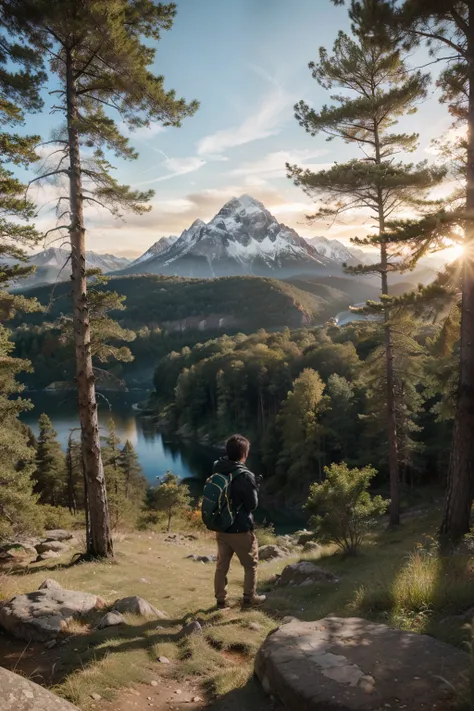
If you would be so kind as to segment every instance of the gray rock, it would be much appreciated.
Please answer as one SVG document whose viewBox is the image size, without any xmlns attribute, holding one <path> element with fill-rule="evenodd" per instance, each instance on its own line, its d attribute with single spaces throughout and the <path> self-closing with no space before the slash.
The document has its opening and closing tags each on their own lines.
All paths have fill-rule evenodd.
<svg viewBox="0 0 474 711">
<path fill-rule="evenodd" d="M 62 541 L 71 540 L 74 538 L 74 534 L 72 532 L 62 529 L 54 529 L 45 531 L 45 536 L 44 534 L 45 541 Z"/>
<path fill-rule="evenodd" d="M 1 711 L 78 711 L 77 707 L 64 700 L 42 687 L 30 681 L 26 678 L 0 667 L 0 707 Z"/>
<path fill-rule="evenodd" d="M 38 589 L 40 590 L 53 589 L 61 589 L 62 587 L 56 580 L 52 579 L 45 579 L 41 584 Z"/>
<path fill-rule="evenodd" d="M 114 604 L 114 610 L 125 614 L 127 613 L 137 615 L 148 618 L 166 619 L 168 616 L 154 607 L 146 600 L 137 596 L 132 596 L 117 600 Z"/>
<path fill-rule="evenodd" d="M 276 697 L 287 709 L 301 709 L 305 711 L 377 711 L 387 708 L 415 711 L 442 709 L 459 686 L 469 666 L 469 655 L 447 644 L 430 637 L 396 630 L 361 619 L 329 617 L 316 622 L 293 621 L 282 626 L 267 638 L 256 656 L 255 671 L 266 692 Z"/>
<path fill-rule="evenodd" d="M 299 531 L 294 535 L 297 536 L 297 541 L 298 545 L 303 546 L 308 542 L 314 540 L 316 533 L 312 532 L 305 529 L 300 531 Z"/>
<path fill-rule="evenodd" d="M 39 562 L 48 560 L 52 559 L 56 559 L 60 557 L 60 553 L 59 552 L 51 551 L 45 551 L 45 552 L 37 556 L 36 561 L 34 562 Z"/>
<path fill-rule="evenodd" d="M 97 693 L 94 692 L 90 694 L 90 697 L 95 701 L 99 701 L 103 698 Z"/>
<path fill-rule="evenodd" d="M 184 625 L 180 633 L 181 638 L 190 636 L 194 634 L 199 634 L 200 636 L 203 632 L 201 624 L 197 621 L 193 621 L 185 625 Z"/>
<path fill-rule="evenodd" d="M 264 545 L 259 548 L 259 560 L 263 561 L 267 561 L 275 559 L 285 557 L 289 554 L 282 548 L 276 545 L 268 544 L 269 545 Z"/>
<path fill-rule="evenodd" d="M 28 560 L 37 555 L 37 552 L 34 546 L 29 543 L 23 542 L 13 542 L 0 546 L 0 562 L 12 562 Z"/>
<path fill-rule="evenodd" d="M 313 563 L 309 561 L 302 561 L 300 562 L 286 566 L 283 571 L 276 584 L 278 586 L 309 584 L 328 583 L 335 583 L 339 581 L 333 574 L 317 566 Z"/>
<path fill-rule="evenodd" d="M 64 634 L 67 626 L 73 619 L 87 614 L 94 610 L 104 607 L 104 601 L 96 595 L 80 591 L 71 591 L 54 586 L 17 596 L 3 603 L 0 607 L 0 627 L 17 638 L 32 641 L 46 642 L 59 637 Z"/>
<path fill-rule="evenodd" d="M 194 554 L 189 555 L 185 558 L 192 560 L 196 562 L 201 562 L 207 564 L 211 563 L 215 563 L 217 560 L 217 556 L 215 555 L 203 555 L 205 556 Z"/>
<path fill-rule="evenodd" d="M 123 625 L 127 622 L 121 613 L 113 610 L 104 615 L 99 622 L 97 626 L 98 629 L 103 629 L 115 626 Z"/>
<path fill-rule="evenodd" d="M 304 544 L 303 548 L 303 552 L 306 553 L 311 552 L 309 553 L 314 553 L 319 552 L 322 550 L 322 546 L 315 541 L 309 541 Z"/>
<path fill-rule="evenodd" d="M 41 543 L 36 546 L 36 550 L 38 554 L 42 554 L 53 551 L 53 552 L 62 553 L 69 550 L 69 545 L 60 541 L 56 541 L 52 540 L 53 541 L 46 541 Z"/>
</svg>

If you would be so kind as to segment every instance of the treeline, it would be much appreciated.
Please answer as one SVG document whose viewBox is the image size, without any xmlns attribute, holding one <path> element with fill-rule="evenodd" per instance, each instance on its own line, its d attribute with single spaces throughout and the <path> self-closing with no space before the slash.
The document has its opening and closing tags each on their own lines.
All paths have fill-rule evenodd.
<svg viewBox="0 0 474 711">
<path fill-rule="evenodd" d="M 9 521 L 13 514 L 11 498 L 12 492 L 0 489 L 0 507 L 7 515 L 0 529 L 0 540 L 15 540 L 16 531 L 33 533 L 40 532 L 44 528 L 60 528 L 66 526 L 84 526 L 84 517 L 88 516 L 88 493 L 87 480 L 85 476 L 78 429 L 71 429 L 65 453 L 61 446 L 49 417 L 44 413 L 39 417 L 37 438 L 27 426 L 22 426 L 31 456 L 29 470 L 24 472 L 27 477 L 24 490 L 16 499 L 19 510 L 15 521 Z M 117 434 L 114 420 L 110 418 L 107 427 L 107 433 L 102 436 L 102 453 L 108 497 L 110 524 L 113 531 L 118 529 L 154 526 L 163 522 L 169 531 L 173 515 L 188 513 L 191 521 L 192 515 L 191 499 L 188 488 L 171 472 L 153 486 L 148 483 L 143 473 L 133 444 L 128 440 L 122 443 Z M 22 510 L 29 516 L 18 525 Z"/>
<path fill-rule="evenodd" d="M 241 431 L 248 436 L 263 459 L 269 481 L 269 490 L 280 493 L 282 500 L 304 500 L 312 481 L 322 480 L 324 465 L 345 461 L 352 466 L 372 465 L 380 472 L 379 483 L 388 481 L 386 417 L 386 375 L 383 358 L 383 326 L 373 322 L 359 322 L 340 328 L 336 326 L 269 333 L 263 330 L 250 336 L 221 337 L 165 356 L 157 365 L 154 381 L 154 405 L 164 425 L 171 430 L 198 437 L 210 434 L 218 442 L 232 431 Z M 427 325 L 400 314 L 393 324 L 395 385 L 397 393 L 397 426 L 399 461 L 402 482 L 406 485 L 444 481 L 450 437 L 453 397 L 450 383 L 455 362 L 454 346 L 458 330 L 454 316 L 438 326 Z"/>
</svg>

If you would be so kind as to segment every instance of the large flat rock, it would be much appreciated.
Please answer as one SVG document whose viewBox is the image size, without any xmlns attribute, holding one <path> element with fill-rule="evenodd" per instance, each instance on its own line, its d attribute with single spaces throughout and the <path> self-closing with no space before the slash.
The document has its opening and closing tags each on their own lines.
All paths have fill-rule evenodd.
<svg viewBox="0 0 474 711">
<path fill-rule="evenodd" d="M 0 604 L 0 627 L 17 638 L 32 641 L 45 642 L 60 637 L 66 630 L 67 626 L 73 619 L 87 614 L 94 610 L 104 607 L 104 601 L 97 596 L 87 592 L 66 590 L 53 581 L 49 580 L 44 583 L 39 590 L 18 596 Z"/>
<path fill-rule="evenodd" d="M 5 669 L 0 666 L 0 711 L 78 711 L 77 707 L 64 700 L 25 678 Z"/>
<path fill-rule="evenodd" d="M 361 619 L 329 617 L 316 622 L 304 622 L 295 620 L 283 625 L 266 639 L 256 657 L 255 670 L 266 692 L 278 698 L 287 709 L 302 711 L 383 711 L 387 708 L 409 711 L 444 711 L 446 702 L 462 682 L 469 665 L 468 654 L 433 638 L 397 630 Z"/>
</svg>

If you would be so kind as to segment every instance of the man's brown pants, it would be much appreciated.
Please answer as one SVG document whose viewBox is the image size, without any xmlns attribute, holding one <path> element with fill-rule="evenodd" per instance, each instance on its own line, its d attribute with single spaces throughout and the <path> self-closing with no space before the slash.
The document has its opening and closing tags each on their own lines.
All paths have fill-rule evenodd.
<svg viewBox="0 0 474 711">
<path fill-rule="evenodd" d="M 244 569 L 244 598 L 251 599 L 256 593 L 258 558 L 258 543 L 255 534 L 252 531 L 244 533 L 217 533 L 216 535 L 218 550 L 218 556 L 215 577 L 215 596 L 218 602 L 225 602 L 227 595 L 227 576 L 232 558 L 235 553 Z"/>
</svg>

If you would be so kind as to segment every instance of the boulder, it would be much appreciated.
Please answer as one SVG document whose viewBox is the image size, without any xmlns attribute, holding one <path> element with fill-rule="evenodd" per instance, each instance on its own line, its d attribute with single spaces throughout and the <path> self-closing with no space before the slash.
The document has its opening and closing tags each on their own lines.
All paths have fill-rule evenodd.
<svg viewBox="0 0 474 711">
<path fill-rule="evenodd" d="M 309 561 L 302 561 L 297 563 L 291 564 L 285 567 L 277 582 L 278 587 L 279 586 L 325 583 L 335 583 L 339 580 L 331 573 Z"/>
<path fill-rule="evenodd" d="M 299 530 L 295 536 L 297 536 L 297 544 L 301 546 L 302 546 L 306 545 L 304 544 L 315 539 L 315 533 L 305 529 L 300 531 Z"/>
<path fill-rule="evenodd" d="M 98 629 L 103 629 L 115 626 L 123 625 L 127 622 L 121 613 L 116 611 L 117 610 L 112 610 L 102 617 L 97 626 Z"/>
<path fill-rule="evenodd" d="M 430 637 L 402 631 L 361 619 L 329 617 L 316 622 L 305 622 L 294 620 L 282 626 L 267 638 L 257 654 L 255 662 L 255 671 L 265 691 L 278 699 L 285 708 L 309 711 L 376 711 L 387 708 L 411 711 L 442 709 L 461 684 L 469 666 L 469 655 L 447 644 Z"/>
<path fill-rule="evenodd" d="M 38 589 L 40 590 L 61 589 L 62 587 L 56 580 L 52 579 L 45 579 L 41 584 Z"/>
<path fill-rule="evenodd" d="M 69 550 L 69 545 L 65 543 L 60 541 L 48 541 L 42 542 L 36 545 L 36 550 L 38 554 L 42 554 L 52 552 L 62 553 Z"/>
<path fill-rule="evenodd" d="M 196 562 L 201 562 L 207 564 L 211 563 L 215 563 L 217 560 L 217 556 L 215 555 L 207 555 L 202 556 L 202 555 L 193 554 L 188 556 L 187 555 L 187 559 L 190 559 Z"/>
<path fill-rule="evenodd" d="M 39 562 L 57 558 L 61 557 L 59 552 L 51 551 L 45 551 L 45 552 L 37 556 L 35 562 Z"/>
<path fill-rule="evenodd" d="M 52 639 L 56 639 L 65 633 L 68 624 L 75 618 L 83 616 L 94 610 L 101 609 L 105 604 L 103 600 L 97 596 L 86 592 L 66 590 L 58 586 L 50 585 L 46 588 L 25 594 L 16 596 L 0 605 L 0 627 L 15 637 L 29 641 L 47 642 Z"/>
<path fill-rule="evenodd" d="M 71 540 L 74 538 L 74 534 L 72 532 L 62 529 L 54 529 L 45 531 L 44 537 L 45 541 L 62 541 Z"/>
<path fill-rule="evenodd" d="M 181 638 L 189 637 L 195 634 L 202 635 L 203 632 L 201 624 L 195 620 L 183 626 L 178 636 Z"/>
<path fill-rule="evenodd" d="M 4 562 L 9 563 L 14 563 L 18 561 L 29 560 L 37 554 L 35 547 L 29 543 L 23 542 L 13 542 L 0 546 L 0 563 Z"/>
<path fill-rule="evenodd" d="M 260 546 L 259 551 L 259 560 L 264 561 L 269 561 L 274 559 L 286 557 L 288 554 L 284 549 L 276 545 L 270 544 Z"/>
<path fill-rule="evenodd" d="M 149 602 L 142 598 L 137 596 L 132 596 L 117 600 L 114 604 L 114 610 L 124 614 L 133 614 L 148 618 L 166 619 L 167 617 L 164 613 L 152 606 Z"/>
<path fill-rule="evenodd" d="M 24 677 L 16 674 L 6 669 L 0 667 L 0 707 L 1 711 L 78 711 L 77 707 Z"/>
</svg>

